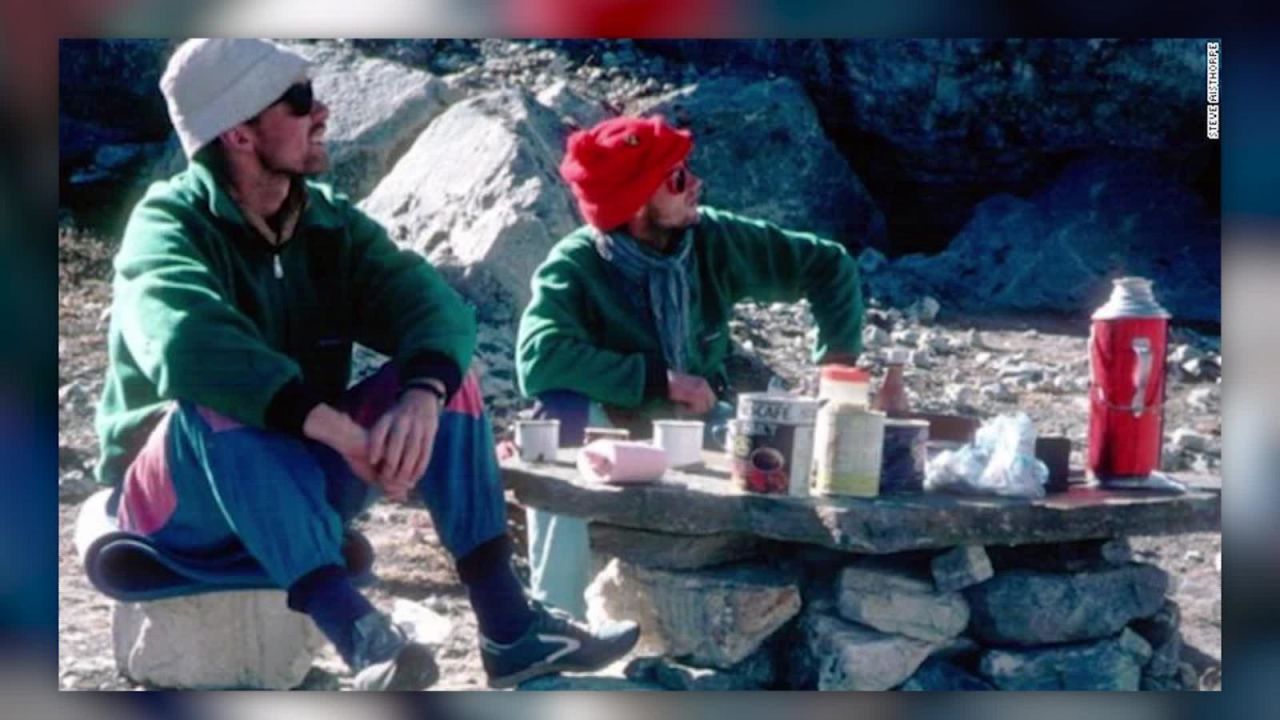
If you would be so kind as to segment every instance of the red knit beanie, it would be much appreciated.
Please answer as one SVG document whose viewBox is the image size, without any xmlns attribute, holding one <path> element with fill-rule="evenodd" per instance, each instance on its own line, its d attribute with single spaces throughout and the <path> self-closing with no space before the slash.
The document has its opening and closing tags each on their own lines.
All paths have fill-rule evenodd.
<svg viewBox="0 0 1280 720">
<path fill-rule="evenodd" d="M 692 133 L 669 126 L 660 115 L 649 118 L 619 117 L 602 121 L 590 129 L 577 131 L 569 137 L 565 156 L 560 166 L 560 174 L 569 185 L 578 203 L 580 213 L 587 222 L 602 230 L 611 230 L 627 222 L 641 209 L 665 179 L 671 169 L 686 158 L 692 147 Z"/>
</svg>

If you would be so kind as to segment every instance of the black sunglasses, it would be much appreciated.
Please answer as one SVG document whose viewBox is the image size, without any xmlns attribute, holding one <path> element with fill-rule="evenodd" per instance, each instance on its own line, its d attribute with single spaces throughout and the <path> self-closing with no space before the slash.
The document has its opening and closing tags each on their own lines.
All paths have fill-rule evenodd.
<svg viewBox="0 0 1280 720">
<path fill-rule="evenodd" d="M 314 109 L 314 95 L 311 81 L 305 81 L 291 85 L 274 104 L 282 102 L 286 104 L 293 115 L 299 117 L 308 116 Z"/>
<path fill-rule="evenodd" d="M 667 179 L 667 189 L 674 194 L 681 194 L 686 190 L 687 176 L 686 166 L 680 165 Z"/>
</svg>

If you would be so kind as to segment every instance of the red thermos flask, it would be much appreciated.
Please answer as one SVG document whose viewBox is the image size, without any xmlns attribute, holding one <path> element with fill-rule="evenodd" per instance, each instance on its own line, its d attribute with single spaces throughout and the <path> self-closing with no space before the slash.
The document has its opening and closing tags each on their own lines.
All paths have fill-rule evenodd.
<svg viewBox="0 0 1280 720">
<path fill-rule="evenodd" d="M 1111 296 L 1106 303 L 1093 314 L 1090 339 L 1090 367 L 1091 371 L 1088 469 L 1098 480 L 1143 477 L 1159 467 L 1163 440 L 1163 415 L 1167 336 L 1169 314 L 1154 298 L 1149 279 L 1125 276 L 1115 280 Z"/>
</svg>

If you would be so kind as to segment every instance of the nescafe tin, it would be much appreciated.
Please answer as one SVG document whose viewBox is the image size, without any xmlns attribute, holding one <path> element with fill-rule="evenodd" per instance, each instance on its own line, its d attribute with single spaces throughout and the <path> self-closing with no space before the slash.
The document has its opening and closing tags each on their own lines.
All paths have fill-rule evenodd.
<svg viewBox="0 0 1280 720">
<path fill-rule="evenodd" d="M 785 494 L 802 497 L 809 495 L 809 479 L 812 460 L 814 419 L 819 405 L 816 399 L 777 394 L 752 393 L 739 396 L 738 418 L 730 422 L 728 442 L 732 477 L 739 488 L 751 492 L 770 494 Z"/>
</svg>

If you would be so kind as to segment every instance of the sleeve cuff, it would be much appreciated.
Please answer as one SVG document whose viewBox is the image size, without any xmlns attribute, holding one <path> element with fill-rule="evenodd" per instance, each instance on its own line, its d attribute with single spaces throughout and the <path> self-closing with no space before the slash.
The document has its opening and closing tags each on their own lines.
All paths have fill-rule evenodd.
<svg viewBox="0 0 1280 720">
<path fill-rule="evenodd" d="M 435 351 L 424 351 L 411 357 L 401 366 L 399 374 L 400 384 L 404 385 L 415 379 L 424 378 L 433 378 L 442 382 L 445 387 L 445 404 L 450 401 L 462 383 L 462 370 L 450 357 Z"/>
<path fill-rule="evenodd" d="M 645 355 L 644 359 L 645 365 L 645 374 L 643 396 L 644 400 L 663 399 L 667 398 L 668 388 L 667 368 L 664 361 L 655 355 Z"/>
<path fill-rule="evenodd" d="M 300 437 L 303 435 L 303 428 L 307 415 L 318 405 L 322 403 L 322 399 L 314 389 L 306 385 L 299 379 L 293 379 L 282 386 L 271 399 L 265 411 L 265 423 L 268 428 Z"/>
</svg>

